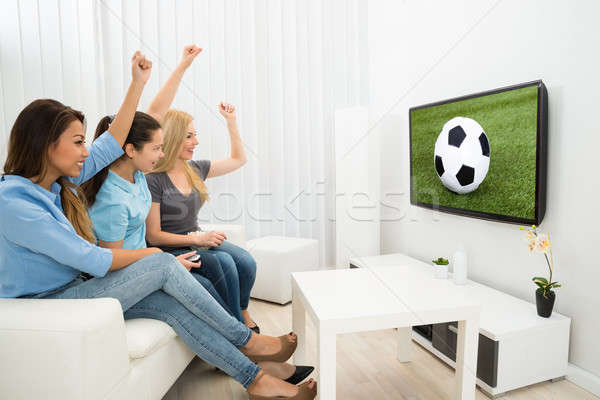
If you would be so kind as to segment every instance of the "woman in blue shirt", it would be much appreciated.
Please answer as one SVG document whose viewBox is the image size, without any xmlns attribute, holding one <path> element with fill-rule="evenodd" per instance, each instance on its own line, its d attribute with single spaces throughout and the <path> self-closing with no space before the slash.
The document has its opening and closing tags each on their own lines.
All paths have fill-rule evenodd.
<svg viewBox="0 0 600 400">
<path fill-rule="evenodd" d="M 89 212 L 100 247 L 114 248 L 138 249 L 147 247 L 145 239 L 145 220 L 150 209 L 151 197 L 144 174 L 150 172 L 162 156 L 162 134 L 160 125 L 152 116 L 137 111 L 123 149 L 125 154 L 97 174 L 83 185 L 89 207 Z M 222 306 L 226 310 L 231 314 L 232 298 L 237 302 L 239 309 L 239 297 L 229 296 L 226 280 L 217 258 L 213 254 L 203 255 L 202 266 L 185 259 L 196 252 L 186 252 L 177 258 Z M 171 307 L 169 303 L 165 303 L 165 295 L 157 294 L 147 297 L 125 313 L 125 318 L 149 318 L 158 319 L 170 324 L 180 337 L 184 337 L 188 334 L 177 313 L 168 312 Z M 307 377 L 314 368 L 267 362 L 263 362 L 258 365 L 272 375 L 286 380 L 291 383 L 297 383 Z M 191 46 L 184 50 L 184 56 L 181 64 L 184 68 L 191 63 L 185 63 L 198 54 L 198 50 Z M 111 116 L 106 116 L 100 122 L 96 130 L 96 139 L 109 127 Z"/>
<path fill-rule="evenodd" d="M 256 334 L 225 312 L 195 279 L 181 265 L 174 257 L 154 248 L 138 249 L 104 249 L 93 245 L 95 240 L 80 189 L 76 185 L 88 179 L 122 154 L 121 147 L 129 130 L 142 90 L 150 74 L 151 63 L 137 51 L 132 60 L 132 81 L 123 104 L 110 127 L 94 144 L 89 151 L 85 148 L 84 119 L 82 114 L 54 100 L 35 100 L 20 113 L 11 131 L 7 158 L 4 168 L 5 174 L 0 181 L 0 254 L 0 297 L 75 298 L 113 297 L 119 300 L 123 309 L 127 310 L 144 298 L 157 291 L 162 291 L 188 311 L 197 326 L 214 336 L 213 357 L 226 360 L 221 367 L 250 390 L 251 396 L 313 396 L 314 384 L 297 387 L 260 371 L 259 367 L 248 359 L 282 361 L 294 353 L 296 338 L 292 334 L 276 338 Z"/>
<path fill-rule="evenodd" d="M 111 248 L 137 249 L 146 247 L 145 232 L 146 234 L 145 220 L 150 209 L 151 200 L 144 174 L 150 172 L 162 156 L 162 137 L 161 126 L 153 116 L 137 111 L 123 149 L 125 154 L 97 174 L 82 186 L 86 195 L 90 214 L 94 227 L 94 231 L 100 247 Z M 194 256 L 196 252 L 187 252 L 176 257 L 191 273 L 231 315 L 230 298 L 226 280 L 216 257 L 205 256 L 196 263 L 188 261 L 187 258 Z M 156 98 L 160 100 L 165 99 L 165 110 L 170 104 L 172 97 L 166 98 L 171 92 L 175 92 L 184 73 L 202 49 L 192 45 L 185 48 L 181 62 L 165 85 L 172 90 L 162 90 Z M 106 130 L 111 122 L 111 116 L 106 116 L 100 122 L 96 130 L 95 141 Z M 154 100 L 153 105 L 158 103 L 159 107 L 154 106 L 155 114 L 160 110 L 160 101 Z"/>
<path fill-rule="evenodd" d="M 154 118 L 142 112 L 136 112 L 130 131 L 123 148 L 125 154 L 97 174 L 82 186 L 86 196 L 89 208 L 89 214 L 94 227 L 94 232 L 100 247 L 109 248 L 141 249 L 146 247 L 145 234 L 145 220 L 150 208 L 151 200 L 144 173 L 149 172 L 162 155 L 162 137 L 160 125 Z M 222 306 L 231 314 L 229 306 L 224 299 L 230 298 L 222 271 L 216 264 L 207 263 L 201 267 L 200 262 L 192 262 L 187 259 L 196 253 L 189 252 L 176 257 L 192 273 L 192 274 Z M 111 117 L 107 116 L 100 121 L 96 131 L 95 139 L 99 138 L 109 125 Z"/>
</svg>

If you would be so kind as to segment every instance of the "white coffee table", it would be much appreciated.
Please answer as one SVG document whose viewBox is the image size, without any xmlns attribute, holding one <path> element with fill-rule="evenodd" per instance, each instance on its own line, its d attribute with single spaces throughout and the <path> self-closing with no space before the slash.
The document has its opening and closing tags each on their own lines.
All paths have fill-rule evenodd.
<svg viewBox="0 0 600 400">
<path fill-rule="evenodd" d="M 477 353 L 480 306 L 461 294 L 461 288 L 450 281 L 433 279 L 428 271 L 412 266 L 383 267 L 292 273 L 293 309 L 293 330 L 298 336 L 298 346 L 294 358 L 296 364 L 306 363 L 305 322 L 306 312 L 312 319 L 317 331 L 317 361 L 319 396 L 320 400 L 332 400 L 336 398 L 336 334 L 398 328 L 398 360 L 404 363 L 411 360 L 411 326 L 452 321 L 458 321 L 458 335 L 455 394 L 454 399 L 475 399 Z"/>
</svg>

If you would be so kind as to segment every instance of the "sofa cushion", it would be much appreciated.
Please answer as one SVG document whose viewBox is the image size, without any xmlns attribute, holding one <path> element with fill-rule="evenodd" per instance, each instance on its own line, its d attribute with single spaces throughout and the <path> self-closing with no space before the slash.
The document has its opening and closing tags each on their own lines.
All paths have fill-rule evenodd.
<svg viewBox="0 0 600 400">
<path fill-rule="evenodd" d="M 137 359 L 145 357 L 151 354 L 177 336 L 174 330 L 167 324 L 158 320 L 143 318 L 138 318 L 125 321 L 126 335 L 128 345 L 129 359 Z"/>
</svg>

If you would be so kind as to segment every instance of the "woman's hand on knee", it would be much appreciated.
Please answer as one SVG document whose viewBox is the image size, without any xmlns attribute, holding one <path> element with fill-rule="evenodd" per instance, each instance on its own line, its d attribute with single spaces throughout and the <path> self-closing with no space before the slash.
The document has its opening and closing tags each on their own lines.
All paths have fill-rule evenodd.
<svg viewBox="0 0 600 400">
<path fill-rule="evenodd" d="M 194 244 L 197 246 L 205 246 L 216 247 L 220 246 L 223 241 L 227 239 L 225 233 L 216 231 L 211 231 L 196 236 L 197 243 Z"/>
<path fill-rule="evenodd" d="M 189 271 L 193 268 L 199 268 L 201 265 L 201 261 L 199 258 L 196 262 L 188 260 L 188 258 L 195 256 L 197 252 L 195 251 L 190 251 L 192 252 L 185 253 L 180 255 L 175 258 Z"/>
</svg>

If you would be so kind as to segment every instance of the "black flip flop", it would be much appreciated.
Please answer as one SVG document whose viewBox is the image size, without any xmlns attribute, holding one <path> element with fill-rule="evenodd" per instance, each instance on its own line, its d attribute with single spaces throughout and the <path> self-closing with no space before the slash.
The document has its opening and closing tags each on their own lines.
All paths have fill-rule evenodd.
<svg viewBox="0 0 600 400">
<path fill-rule="evenodd" d="M 293 375 L 286 379 L 284 380 L 287 382 L 295 385 L 301 382 L 305 379 L 314 371 L 314 367 L 310 366 L 296 366 L 296 369 Z"/>
</svg>

